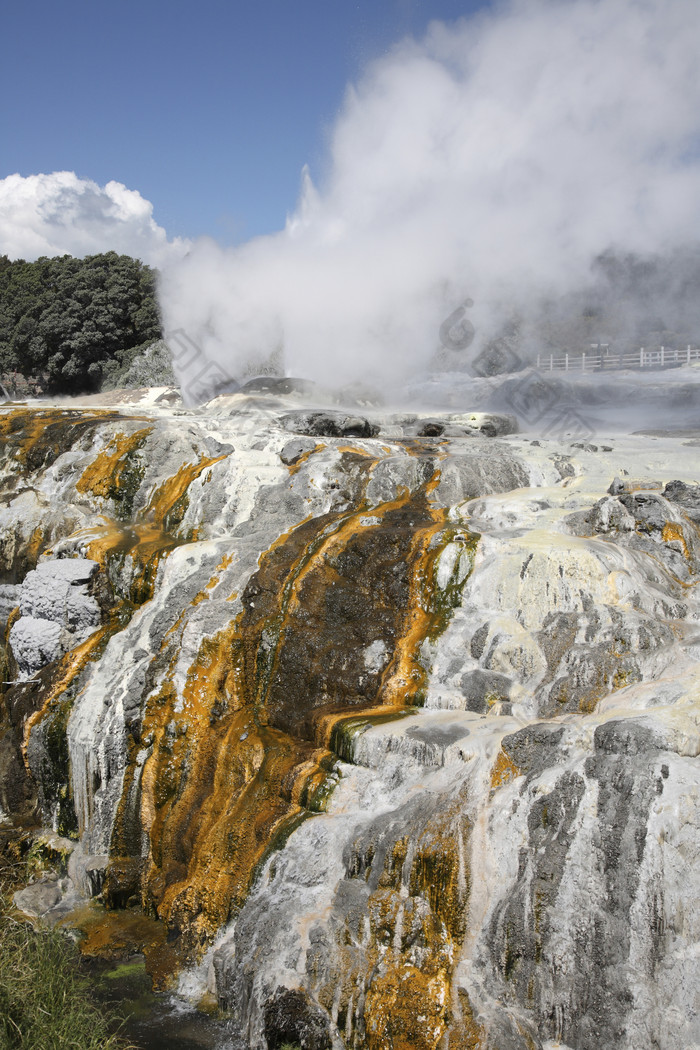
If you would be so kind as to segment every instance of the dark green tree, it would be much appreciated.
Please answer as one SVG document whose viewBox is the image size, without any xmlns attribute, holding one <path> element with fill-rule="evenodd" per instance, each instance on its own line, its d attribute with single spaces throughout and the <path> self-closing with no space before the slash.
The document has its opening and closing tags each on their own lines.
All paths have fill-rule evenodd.
<svg viewBox="0 0 700 1050">
<path fill-rule="evenodd" d="M 105 376 L 126 367 L 135 356 L 161 337 L 161 325 L 155 292 L 155 271 L 138 260 L 111 251 L 80 260 L 67 256 L 52 258 L 43 257 L 31 263 L 0 256 L 0 371 L 43 379 L 50 393 L 80 393 L 98 390 Z"/>
</svg>

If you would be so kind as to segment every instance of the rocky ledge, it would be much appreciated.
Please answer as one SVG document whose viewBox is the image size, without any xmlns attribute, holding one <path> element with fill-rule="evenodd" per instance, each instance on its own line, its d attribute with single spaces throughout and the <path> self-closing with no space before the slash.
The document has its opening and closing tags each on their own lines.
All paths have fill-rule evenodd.
<svg viewBox="0 0 700 1050">
<path fill-rule="evenodd" d="M 93 896 L 111 924 L 140 910 L 163 932 L 143 945 L 154 982 L 195 1000 L 213 994 L 228 1015 L 227 1047 L 264 1050 L 292 1042 L 311 1048 L 538 1050 L 683 1050 L 700 1043 L 700 773 L 700 636 L 697 436 L 596 434 L 595 441 L 560 443 L 520 436 L 507 415 L 348 412 L 300 403 L 300 392 L 278 386 L 224 396 L 196 411 L 142 398 L 138 404 L 8 407 L 1 412 L 0 615 L 5 623 L 0 788 L 3 821 L 61 836 L 66 863 L 16 897 L 25 911 L 68 922 L 77 901 Z"/>
</svg>

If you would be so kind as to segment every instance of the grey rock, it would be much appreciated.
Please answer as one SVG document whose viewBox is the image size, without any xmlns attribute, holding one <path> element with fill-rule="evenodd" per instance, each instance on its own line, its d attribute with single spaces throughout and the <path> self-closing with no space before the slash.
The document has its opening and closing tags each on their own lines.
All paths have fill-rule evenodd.
<svg viewBox="0 0 700 1050">
<path fill-rule="evenodd" d="M 506 676 L 495 672 L 476 669 L 463 675 L 460 683 L 462 692 L 465 698 L 465 709 L 477 713 L 484 713 L 494 704 L 498 702 L 507 701 L 512 687 L 512 681 Z"/>
<path fill-rule="evenodd" d="M 241 386 L 241 393 L 271 393 L 279 395 L 294 393 L 309 394 L 313 392 L 315 385 L 312 381 L 297 377 L 269 376 L 263 375 L 248 380 Z"/>
<path fill-rule="evenodd" d="M 529 777 L 537 776 L 547 767 L 557 762 L 559 758 L 559 746 L 565 731 L 563 726 L 557 727 L 547 723 L 535 723 L 524 728 L 516 733 L 502 738 L 502 748 L 522 773 Z"/>
<path fill-rule="evenodd" d="M 621 501 L 610 496 L 606 496 L 597 502 L 589 513 L 586 518 L 591 527 L 597 532 L 607 533 L 619 531 L 626 532 L 633 532 L 635 528 L 635 518 Z"/>
<path fill-rule="evenodd" d="M 280 453 L 280 458 L 284 464 L 290 466 L 295 464 L 305 455 L 313 450 L 316 446 L 316 442 L 303 438 L 299 438 L 286 443 Z"/>
<path fill-rule="evenodd" d="M 448 424 L 444 420 L 432 419 L 423 419 L 417 428 L 417 436 L 424 437 L 439 437 L 444 433 Z"/>
<path fill-rule="evenodd" d="M 559 474 L 562 479 L 576 476 L 576 468 L 571 462 L 571 456 L 556 453 L 550 457 L 554 463 Z"/>
<path fill-rule="evenodd" d="M 668 483 L 663 491 L 663 497 L 672 503 L 677 505 L 688 518 L 697 524 L 700 524 L 700 485 L 691 485 L 675 480 Z"/>
<path fill-rule="evenodd" d="M 628 719 L 609 721 L 598 727 L 594 734 L 594 748 L 598 754 L 631 756 L 644 755 L 654 755 L 665 748 L 664 740 L 660 733 L 641 721 Z M 592 767 L 589 762 L 589 770 L 597 768 L 595 759 Z"/>
<path fill-rule="evenodd" d="M 265 1005 L 264 1016 L 264 1030 L 268 1047 L 280 1047 L 285 1044 L 295 1044 L 300 1046 L 302 1050 L 331 1050 L 332 1044 L 329 1021 L 318 1005 L 312 1003 L 304 992 L 298 989 L 278 989 Z"/>
<path fill-rule="evenodd" d="M 668 516 L 663 505 L 658 497 L 648 493 L 639 492 L 637 493 L 625 493 L 620 496 L 619 500 L 635 520 L 637 524 L 650 531 L 661 531 L 668 520 Z"/>
<path fill-rule="evenodd" d="M 537 1023 L 538 1034 L 555 1036 L 547 1010 L 548 986 L 540 984 L 541 969 L 539 965 L 553 931 L 553 915 L 559 890 L 566 870 L 569 852 L 575 837 L 575 822 L 586 788 L 584 780 L 579 774 L 566 771 L 556 782 L 552 790 L 538 795 L 533 799 L 529 808 L 527 826 L 529 842 L 527 848 L 522 850 L 520 867 L 515 885 L 504 899 L 492 920 L 491 939 L 492 959 L 506 986 L 516 989 L 520 1001 L 533 1003 Z"/>
<path fill-rule="evenodd" d="M 96 601 L 87 591 L 87 586 L 96 576 L 99 568 L 96 562 L 88 559 L 52 559 L 39 563 L 36 569 L 27 573 L 20 587 L 20 611 L 22 616 L 34 616 L 76 626 L 97 625 L 100 621 L 100 611 Z"/>
<path fill-rule="evenodd" d="M 10 613 L 19 605 L 19 589 L 18 585 L 6 584 L 0 586 L 0 623 L 6 623 Z"/>
<path fill-rule="evenodd" d="M 61 898 L 61 890 L 56 880 L 42 879 L 13 894 L 13 902 L 16 907 L 25 914 L 34 917 L 41 917 L 57 905 Z"/>
<path fill-rule="evenodd" d="M 44 576 L 33 570 L 25 578 L 20 589 L 20 612 L 22 617 L 34 617 L 63 623 L 66 618 L 66 609 L 71 588 L 69 583 L 64 580 Z"/>
<path fill-rule="evenodd" d="M 616 476 L 607 491 L 611 495 L 620 495 L 624 493 L 630 493 L 638 491 L 647 491 L 661 490 L 662 486 L 661 482 L 650 479 L 628 478 L 623 479 Z"/>
<path fill-rule="evenodd" d="M 84 558 L 63 558 L 59 559 L 52 559 L 39 562 L 35 571 L 43 579 L 52 579 L 63 580 L 74 586 L 88 584 L 95 576 L 99 569 L 98 563 L 92 560 Z"/>
<path fill-rule="evenodd" d="M 351 437 L 370 438 L 376 436 L 380 429 L 378 425 L 361 416 L 356 416 L 334 411 L 300 411 L 287 414 L 280 419 L 280 423 L 283 428 L 291 432 L 313 436 L 338 437 Z"/>
<path fill-rule="evenodd" d="M 463 739 L 469 735 L 469 731 L 464 725 L 456 723 L 452 725 L 438 725 L 422 727 L 418 726 L 411 727 L 405 732 L 408 738 L 417 740 L 428 745 L 435 746 L 443 749 Z"/>
<path fill-rule="evenodd" d="M 75 887 L 87 898 L 98 896 L 101 892 L 103 886 L 109 860 L 107 855 L 85 854 L 81 846 L 71 854 L 68 866 L 68 875 Z"/>
<path fill-rule="evenodd" d="M 512 415 L 489 413 L 475 420 L 472 428 L 477 430 L 482 434 L 488 437 L 495 437 L 518 433 L 519 429 L 517 418 Z"/>
</svg>

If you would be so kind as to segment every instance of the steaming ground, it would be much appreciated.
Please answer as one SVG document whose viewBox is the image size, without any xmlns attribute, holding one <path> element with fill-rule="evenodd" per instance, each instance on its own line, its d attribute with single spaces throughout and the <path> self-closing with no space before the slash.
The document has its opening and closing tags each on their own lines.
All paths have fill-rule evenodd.
<svg viewBox="0 0 700 1050">
<path fill-rule="evenodd" d="M 700 368 L 691 366 L 663 371 L 569 374 L 540 372 L 529 368 L 513 375 L 477 378 L 461 373 L 433 373 L 418 383 L 407 383 L 397 394 L 396 401 L 405 406 L 437 412 L 478 411 L 508 412 L 516 416 L 521 433 L 559 440 L 594 440 L 599 433 L 628 434 L 651 429 L 673 432 L 690 429 L 700 431 Z"/>
<path fill-rule="evenodd" d="M 591 263 L 606 252 L 675 258 L 691 249 L 700 216 L 700 80 L 697 76 L 697 7 L 687 0 L 513 0 L 453 25 L 433 24 L 422 41 L 406 40 L 368 69 L 359 84 L 350 87 L 333 133 L 326 175 L 317 189 L 306 171 L 299 205 L 283 232 L 226 251 L 211 241 L 198 241 L 183 260 L 165 269 L 160 289 L 166 326 L 177 344 L 176 362 L 186 395 L 194 403 L 227 379 L 267 370 L 302 376 L 335 388 L 358 383 L 393 389 L 421 378 L 441 347 L 439 326 L 468 296 L 474 301 L 464 318 L 476 333 L 470 350 L 477 354 L 489 341 L 510 338 L 520 357 L 531 361 L 540 348 L 544 321 L 556 339 L 556 305 L 591 285 Z M 618 340 L 633 340 L 640 321 L 638 302 L 614 332 Z M 667 313 L 673 313 L 673 288 L 668 287 Z M 663 289 L 652 308 L 663 310 Z"/>
<path fill-rule="evenodd" d="M 418 380 L 385 387 L 352 385 L 339 391 L 306 380 L 263 377 L 249 380 L 234 394 L 223 391 L 201 405 L 190 407 L 187 415 L 213 417 L 251 410 L 274 426 L 287 411 L 344 412 L 353 417 L 366 418 L 386 433 L 386 428 L 420 420 L 459 426 L 459 418 L 475 413 L 498 413 L 513 417 L 518 432 L 533 439 L 542 438 L 562 445 L 603 440 L 610 436 L 635 434 L 651 438 L 668 433 L 700 441 L 700 366 L 641 372 L 630 371 L 578 374 L 546 373 L 531 367 L 510 375 L 477 377 L 461 372 L 427 372 Z M 179 392 L 170 386 L 111 391 L 72 398 L 46 399 L 34 402 L 76 407 L 131 405 L 154 411 L 176 408 L 180 403 Z"/>
</svg>

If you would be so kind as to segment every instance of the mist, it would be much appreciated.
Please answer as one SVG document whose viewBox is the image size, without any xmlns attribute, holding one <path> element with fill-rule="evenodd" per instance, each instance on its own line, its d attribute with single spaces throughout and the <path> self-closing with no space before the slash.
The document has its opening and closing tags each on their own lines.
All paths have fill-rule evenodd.
<svg viewBox="0 0 700 1050">
<path fill-rule="evenodd" d="M 653 258 L 694 256 L 700 216 L 700 79 L 697 74 L 699 17 L 695 0 L 512 0 L 454 24 L 431 23 L 423 40 L 403 39 L 349 88 L 332 134 L 325 171 L 318 187 L 304 170 L 299 202 L 283 231 L 228 250 L 207 239 L 195 242 L 184 259 L 164 268 L 160 291 L 166 329 L 197 352 L 174 354 L 184 391 L 209 360 L 221 378 L 237 378 L 274 368 L 336 387 L 356 383 L 394 386 L 424 373 L 442 355 L 442 367 L 461 366 L 517 319 L 523 346 L 536 350 L 541 304 L 564 303 L 600 280 L 600 257 Z M 473 303 L 464 314 L 477 333 L 470 348 L 445 351 L 439 336 L 441 324 L 469 298 Z M 636 331 L 639 321 L 629 309 L 625 337 Z"/>
</svg>

